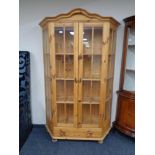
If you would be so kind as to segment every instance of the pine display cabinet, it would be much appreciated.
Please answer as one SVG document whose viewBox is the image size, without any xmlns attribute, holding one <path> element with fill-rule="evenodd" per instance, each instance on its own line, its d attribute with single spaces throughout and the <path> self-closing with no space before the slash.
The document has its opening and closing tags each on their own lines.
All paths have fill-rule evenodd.
<svg viewBox="0 0 155 155">
<path fill-rule="evenodd" d="M 40 26 L 42 27 L 43 35 L 44 70 L 45 76 L 45 85 L 46 107 L 46 128 L 54 140 L 61 139 L 86 140 L 93 140 L 98 141 L 101 143 L 110 130 L 111 108 L 113 83 L 114 67 L 115 56 L 116 36 L 116 31 L 119 24 L 113 17 L 104 17 L 97 14 L 87 12 L 86 10 L 80 9 L 74 9 L 68 13 L 59 15 L 54 17 L 47 17 L 40 22 Z"/>
</svg>

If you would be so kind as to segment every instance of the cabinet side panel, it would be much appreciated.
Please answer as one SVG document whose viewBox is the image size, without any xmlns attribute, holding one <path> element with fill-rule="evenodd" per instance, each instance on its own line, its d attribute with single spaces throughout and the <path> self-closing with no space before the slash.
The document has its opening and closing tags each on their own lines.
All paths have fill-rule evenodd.
<svg viewBox="0 0 155 155">
<path fill-rule="evenodd" d="M 51 121 L 51 83 L 50 85 L 51 81 L 50 65 L 49 45 L 48 34 L 48 29 L 46 28 L 44 29 L 43 30 L 43 48 L 44 64 L 44 72 L 45 88 L 45 95 L 46 111 L 46 123 L 49 127 L 49 125 Z"/>
<path fill-rule="evenodd" d="M 116 41 L 117 33 L 115 29 L 113 32 L 113 36 L 112 45 L 113 43 L 112 50 L 113 56 L 112 69 L 112 75 L 113 79 L 112 77 L 111 91 L 111 97 L 112 95 L 113 97 L 113 89 L 114 75 L 115 61 L 115 57 L 116 53 L 115 55 L 116 51 Z M 112 101 L 112 96 L 111 98 L 110 106 L 109 110 L 110 108 L 110 116 L 109 121 L 111 121 L 111 115 Z"/>
<path fill-rule="evenodd" d="M 106 103 L 105 110 L 106 114 L 105 115 L 105 119 L 109 125 L 110 127 L 111 113 L 111 106 L 112 102 L 113 90 L 113 86 L 114 74 L 115 58 L 116 41 L 116 31 L 112 29 L 110 29 L 110 44 L 108 54 L 108 69 L 107 80 L 106 95 Z"/>
<path fill-rule="evenodd" d="M 48 31 L 49 47 L 50 63 L 51 80 L 51 84 L 50 82 L 51 88 L 51 102 L 52 108 L 51 106 L 52 112 L 51 110 L 52 116 L 52 118 L 50 126 L 52 129 L 53 131 L 53 127 L 56 126 L 57 122 L 57 112 L 56 97 L 56 81 L 55 76 L 56 78 L 56 72 L 55 57 L 55 40 L 54 25 L 55 27 L 54 23 L 49 23 L 48 26 Z"/>
<path fill-rule="evenodd" d="M 102 100 L 103 104 L 103 107 L 100 108 L 100 111 L 103 111 L 103 116 L 102 116 L 104 124 L 100 124 L 102 128 L 105 128 L 105 124 L 106 125 L 104 121 L 105 115 L 106 99 L 106 94 L 107 80 L 106 80 L 108 72 L 108 55 L 110 40 L 109 42 L 110 32 L 110 23 L 106 22 L 103 25 L 103 48 L 102 63 L 103 61 L 102 66 L 102 74 L 101 72 L 102 76 L 101 91 Z"/>
</svg>

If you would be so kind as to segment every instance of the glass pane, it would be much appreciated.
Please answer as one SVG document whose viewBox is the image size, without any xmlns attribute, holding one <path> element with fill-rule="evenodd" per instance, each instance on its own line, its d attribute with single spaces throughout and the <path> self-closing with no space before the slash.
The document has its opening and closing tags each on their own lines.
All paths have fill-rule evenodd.
<svg viewBox="0 0 155 155">
<path fill-rule="evenodd" d="M 65 45 L 66 53 L 73 53 L 74 39 L 74 31 L 72 27 L 66 27 L 65 30 L 65 42 L 66 44 Z"/>
<path fill-rule="evenodd" d="M 43 31 L 43 49 L 44 53 L 47 53 L 45 54 L 49 53 L 49 48 L 48 35 L 48 30 L 46 29 L 44 30 Z"/>
<path fill-rule="evenodd" d="M 98 102 L 100 97 L 100 82 L 98 81 L 93 81 L 92 84 L 92 102 Z"/>
<path fill-rule="evenodd" d="M 128 46 L 127 56 L 126 65 L 126 69 L 131 70 L 135 70 L 135 46 Z"/>
<path fill-rule="evenodd" d="M 101 56 L 100 55 L 98 56 L 93 56 L 93 62 L 92 75 L 93 78 L 100 78 L 101 74 Z"/>
<path fill-rule="evenodd" d="M 114 65 L 115 59 L 114 61 L 115 57 L 115 42 L 116 32 L 114 32 L 111 28 L 110 31 L 110 45 L 109 49 L 108 62 L 108 71 L 107 78 L 112 78 L 113 76 L 114 69 Z"/>
<path fill-rule="evenodd" d="M 66 123 L 73 123 L 73 104 L 66 104 Z"/>
<path fill-rule="evenodd" d="M 108 60 L 108 75 L 107 73 L 108 78 L 113 77 L 113 71 L 114 67 L 113 69 L 114 65 L 114 55 L 109 55 Z"/>
<path fill-rule="evenodd" d="M 64 56 L 60 55 L 56 55 L 56 76 L 57 78 L 61 78 L 64 77 Z"/>
<path fill-rule="evenodd" d="M 82 107 L 82 123 L 85 124 L 90 124 L 91 123 L 90 110 L 90 105 L 88 104 L 83 104 Z"/>
<path fill-rule="evenodd" d="M 101 54 L 102 52 L 102 43 L 103 33 L 102 35 L 103 31 L 102 33 L 103 29 L 102 27 L 94 27 L 94 31 L 93 46 L 93 53 L 96 54 Z"/>
<path fill-rule="evenodd" d="M 91 78 L 91 64 L 92 56 L 88 55 L 84 55 L 83 58 L 83 77 L 86 78 Z"/>
<path fill-rule="evenodd" d="M 94 124 L 98 124 L 99 116 L 99 105 L 95 104 L 90 105 L 92 106 L 91 110 L 92 108 L 91 115 L 92 115 L 91 118 L 91 123 Z"/>
<path fill-rule="evenodd" d="M 127 53 L 126 62 L 125 71 L 124 84 L 123 89 L 126 90 L 131 91 L 135 91 L 135 29 L 133 26 L 132 28 L 128 28 L 128 42 Z"/>
<path fill-rule="evenodd" d="M 47 60 L 47 55 L 44 54 L 44 65 L 45 63 L 44 67 L 45 71 L 45 75 L 47 78 L 47 69 L 48 65 Z"/>
<path fill-rule="evenodd" d="M 64 101 L 65 97 L 64 94 L 64 81 L 62 80 L 57 80 L 56 83 L 56 100 L 59 101 Z"/>
<path fill-rule="evenodd" d="M 55 52 L 58 53 L 64 53 L 64 32 L 63 27 L 56 27 L 55 30 Z"/>
<path fill-rule="evenodd" d="M 128 29 L 128 45 L 135 45 L 135 28 L 133 27 L 129 28 Z"/>
<path fill-rule="evenodd" d="M 83 88 L 82 92 L 83 96 L 83 101 L 88 101 L 86 102 L 90 101 L 90 97 L 91 85 L 91 81 L 83 81 Z"/>
<path fill-rule="evenodd" d="M 111 47 L 112 45 L 111 49 L 111 53 L 114 54 L 115 54 L 116 42 L 116 31 L 112 31 L 111 29 L 112 37 L 112 41 L 111 45 L 112 43 Z"/>
<path fill-rule="evenodd" d="M 66 55 L 65 59 L 66 57 L 66 66 L 65 70 L 66 74 L 66 78 L 73 78 L 74 76 L 74 60 L 73 55 Z"/>
<path fill-rule="evenodd" d="M 50 57 L 48 56 L 46 60 L 47 60 L 47 77 L 50 78 L 51 71 L 50 68 Z"/>
<path fill-rule="evenodd" d="M 106 120 L 110 117 L 111 113 L 111 105 L 112 99 L 108 101 L 105 103 L 105 120 Z"/>
<path fill-rule="evenodd" d="M 83 37 L 83 53 L 86 54 L 91 54 L 92 52 L 92 28 L 90 27 L 86 27 L 84 28 Z"/>
<path fill-rule="evenodd" d="M 131 71 L 130 73 L 130 71 L 126 71 L 125 75 L 124 88 L 126 90 L 131 91 L 135 91 L 135 72 Z"/>
<path fill-rule="evenodd" d="M 115 39 L 113 38 L 115 38 L 115 34 L 113 30 L 111 28 L 110 31 L 110 39 L 109 37 L 110 42 L 108 43 L 110 43 L 109 50 L 109 55 L 110 55 L 114 54 L 115 50 L 114 52 L 114 43 Z"/>
<path fill-rule="evenodd" d="M 64 111 L 65 107 L 64 109 L 65 105 L 63 104 L 57 104 L 57 122 L 60 123 L 65 123 L 65 109 Z"/>
<path fill-rule="evenodd" d="M 69 103 L 66 104 L 60 103 L 58 104 L 57 105 L 57 122 L 60 123 L 73 123 L 73 104 L 67 104 Z"/>
<path fill-rule="evenodd" d="M 112 93 L 112 85 L 113 79 L 108 79 L 110 80 L 107 80 L 106 93 L 106 99 L 110 97 L 111 97 Z"/>
<path fill-rule="evenodd" d="M 70 81 L 72 80 L 68 81 L 67 79 L 66 84 L 66 101 L 73 101 L 74 97 L 73 99 L 74 89 L 74 81 Z"/>
</svg>

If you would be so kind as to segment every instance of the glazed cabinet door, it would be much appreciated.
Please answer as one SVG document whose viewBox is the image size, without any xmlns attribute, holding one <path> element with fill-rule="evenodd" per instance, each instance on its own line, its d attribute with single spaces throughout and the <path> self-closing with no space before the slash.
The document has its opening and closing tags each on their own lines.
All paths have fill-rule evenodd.
<svg viewBox="0 0 155 155">
<path fill-rule="evenodd" d="M 77 49 L 78 43 L 77 45 L 78 29 L 78 23 L 68 23 L 64 24 L 60 23 L 56 23 L 52 24 L 51 22 L 50 26 L 51 34 L 51 52 L 52 72 L 52 85 L 53 105 L 52 109 L 53 114 L 54 126 L 67 126 L 76 127 L 77 121 L 77 113 L 77 81 L 78 76 L 77 66 L 78 68 L 77 59 Z"/>
<path fill-rule="evenodd" d="M 102 78 L 102 73 L 101 75 L 102 67 L 102 57 L 103 43 L 102 45 L 103 39 L 103 23 L 79 23 L 79 54 L 78 58 L 79 66 L 79 78 L 78 76 L 79 83 L 78 104 L 78 127 L 99 127 L 100 122 L 102 118 L 103 113 L 103 109 L 101 107 L 101 103 L 102 101 L 101 96 L 102 86 L 101 88 Z"/>
</svg>

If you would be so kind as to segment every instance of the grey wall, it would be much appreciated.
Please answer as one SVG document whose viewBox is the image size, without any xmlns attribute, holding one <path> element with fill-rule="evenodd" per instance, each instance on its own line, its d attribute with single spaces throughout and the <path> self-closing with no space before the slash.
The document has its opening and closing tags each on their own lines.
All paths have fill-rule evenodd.
<svg viewBox="0 0 155 155">
<path fill-rule="evenodd" d="M 20 19 L 19 40 L 20 38 L 19 49 L 22 50 L 27 50 L 31 52 L 31 98 L 32 120 L 33 124 L 45 124 L 46 120 L 45 119 L 45 105 L 44 82 L 43 58 L 42 49 L 42 34 L 41 29 L 38 24 L 44 17 L 49 16 L 54 16 L 61 13 L 65 13 L 75 8 L 83 8 L 88 11 L 100 14 L 104 16 L 111 16 L 118 20 L 121 24 L 118 29 L 117 37 L 116 58 L 115 66 L 114 85 L 113 95 L 112 110 L 112 122 L 115 119 L 117 98 L 116 92 L 119 86 L 119 81 L 121 61 L 123 41 L 123 36 L 124 24 L 122 23 L 122 19 L 135 14 L 135 4 L 134 0 L 20 0 Z"/>
</svg>

